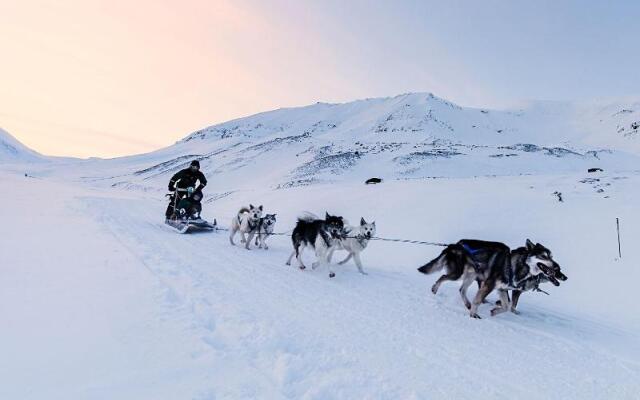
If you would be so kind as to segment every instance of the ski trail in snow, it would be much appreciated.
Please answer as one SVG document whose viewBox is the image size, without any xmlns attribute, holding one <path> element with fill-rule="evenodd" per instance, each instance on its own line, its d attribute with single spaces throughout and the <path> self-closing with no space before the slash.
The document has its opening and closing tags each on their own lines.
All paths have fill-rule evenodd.
<svg viewBox="0 0 640 400">
<path fill-rule="evenodd" d="M 339 267 L 337 279 L 329 280 L 325 271 L 301 271 L 284 265 L 290 246 L 287 237 L 273 238 L 270 251 L 229 246 L 227 232 L 189 235 L 178 235 L 162 227 L 160 207 L 150 206 L 150 200 L 103 198 L 86 198 L 89 208 L 96 211 L 96 218 L 157 276 L 164 287 L 164 318 L 172 318 L 186 323 L 185 340 L 203 342 L 208 350 L 194 356 L 211 359 L 210 367 L 217 378 L 210 383 L 210 389 L 198 393 L 201 399 L 217 396 L 295 398 L 452 398 L 510 398 L 514 396 L 529 398 L 603 397 L 632 398 L 639 390 L 640 367 L 634 357 L 623 358 L 601 344 L 611 328 L 542 310 L 534 310 L 521 316 L 509 315 L 475 321 L 470 319 L 462 307 L 455 287 L 449 287 L 436 297 L 429 294 L 427 281 L 420 274 L 377 272 L 374 264 L 366 266 L 371 274 L 365 277 L 358 274 L 352 266 Z M 626 331 L 613 333 L 629 342 Z"/>
</svg>

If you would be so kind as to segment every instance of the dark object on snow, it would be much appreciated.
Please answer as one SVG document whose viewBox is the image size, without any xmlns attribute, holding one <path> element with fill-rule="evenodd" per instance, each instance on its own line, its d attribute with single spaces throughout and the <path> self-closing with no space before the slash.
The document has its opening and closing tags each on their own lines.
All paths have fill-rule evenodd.
<svg viewBox="0 0 640 400">
<path fill-rule="evenodd" d="M 621 252 L 620 237 L 619 220 L 619 218 L 616 218 L 616 222 L 617 234 L 618 244 L 619 256 L 621 259 Z"/>
<path fill-rule="evenodd" d="M 190 167 L 179 171 L 171 178 L 168 189 L 171 191 L 175 190 L 175 187 L 185 189 L 189 187 L 195 187 L 196 182 L 199 181 L 199 185 L 196 189 L 202 190 L 206 185 L 207 181 L 203 173 L 199 169 L 199 163 L 197 160 L 193 160 Z"/>
<path fill-rule="evenodd" d="M 367 180 L 366 179 L 365 184 L 377 184 L 382 182 L 382 179 L 380 178 L 371 178 Z"/>
<path fill-rule="evenodd" d="M 562 193 L 558 191 L 556 191 L 552 194 L 556 195 L 559 202 L 563 202 L 563 200 Z"/>
<path fill-rule="evenodd" d="M 601 168 L 589 168 L 588 171 L 588 173 L 601 172 L 603 172 L 603 169 Z"/>
<path fill-rule="evenodd" d="M 192 230 L 212 230 L 217 228 L 217 222 L 210 223 L 202 219 L 200 215 L 202 208 L 201 201 L 203 197 L 201 190 L 187 191 L 188 194 L 180 199 L 176 198 L 178 192 L 172 193 L 170 207 L 172 211 L 171 215 L 167 217 L 165 223 L 175 229 L 180 233 L 186 233 Z M 175 212 L 173 211 L 175 207 Z"/>
<path fill-rule="evenodd" d="M 193 188 L 194 193 L 202 190 L 207 185 L 207 181 L 203 173 L 199 169 L 200 164 L 198 160 L 193 160 L 191 163 L 189 168 L 185 168 L 174 174 L 169 183 L 168 188 L 169 191 L 174 192 L 171 198 L 165 214 L 166 218 L 170 218 L 174 212 L 174 205 L 187 195 L 188 188 Z M 179 196 L 177 200 L 174 196 Z M 200 184 L 196 187 L 196 183 Z"/>
<path fill-rule="evenodd" d="M 193 220 L 167 219 L 165 222 L 167 225 L 173 228 L 179 233 L 183 234 L 188 233 L 194 231 L 209 231 L 217 229 L 217 222 L 214 218 L 213 224 L 201 219 Z"/>
<path fill-rule="evenodd" d="M 444 273 L 431 288 L 432 293 L 436 294 L 441 284 L 446 281 L 455 281 L 462 278 L 464 282 L 459 290 L 464 303 L 472 318 L 480 318 L 477 313 L 477 309 L 487 295 L 497 288 L 502 303 L 490 311 L 492 316 L 508 311 L 517 313 L 516 308 L 520 295 L 526 291 L 540 291 L 539 284 L 550 281 L 554 286 L 559 286 L 560 282 L 569 279 L 561 271 L 560 265 L 552 258 L 550 250 L 539 243 L 535 244 L 527 238 L 525 246 L 511 250 L 505 243 L 463 239 L 456 243 L 448 246 L 439 256 L 418 269 L 418 271 L 427 275 L 444 269 Z M 479 283 L 479 289 L 472 303 L 466 296 L 466 291 L 474 279 Z M 540 272 L 534 275 L 531 271 L 536 265 Z M 511 298 L 508 296 L 511 289 Z"/>
<path fill-rule="evenodd" d="M 183 197 L 178 203 L 176 207 L 176 213 L 180 219 L 196 219 L 200 218 L 200 214 L 202 210 L 201 199 L 202 201 L 203 195 L 200 190 L 197 190 L 190 195 Z"/>
<path fill-rule="evenodd" d="M 299 269 L 307 269 L 301 258 L 301 250 L 306 247 L 310 247 L 316 250 L 317 260 L 313 267 L 314 269 L 319 265 L 328 265 L 331 278 L 335 275 L 331 268 L 330 258 L 332 253 L 339 245 L 339 241 L 347 236 L 345 229 L 343 217 L 329 215 L 327 211 L 324 220 L 317 219 L 312 215 L 307 215 L 299 218 L 292 233 L 291 238 L 294 250 L 285 264 L 290 266 L 294 255 L 299 263 Z"/>
<path fill-rule="evenodd" d="M 193 160 L 188 168 L 179 171 L 172 177 L 167 188 L 173 193 L 167 195 L 170 199 L 165 215 L 166 218 L 165 223 L 173 228 L 180 233 L 186 233 L 192 230 L 213 230 L 217 228 L 217 222 L 210 223 L 202 219 L 200 215 L 202 208 L 201 201 L 203 197 L 202 190 L 206 185 L 207 181 L 204 175 L 200 170 L 200 164 L 198 160 Z"/>
</svg>

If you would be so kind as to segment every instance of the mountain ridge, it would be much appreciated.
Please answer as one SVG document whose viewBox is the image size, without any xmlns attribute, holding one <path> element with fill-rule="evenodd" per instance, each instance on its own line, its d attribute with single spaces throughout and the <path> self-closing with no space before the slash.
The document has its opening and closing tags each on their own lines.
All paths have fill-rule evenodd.
<svg viewBox="0 0 640 400">
<path fill-rule="evenodd" d="M 627 104 L 613 103 L 532 102 L 525 108 L 498 110 L 463 107 L 429 93 L 407 93 L 393 97 L 365 99 L 344 103 L 317 103 L 301 107 L 283 108 L 236 119 L 195 131 L 173 145 L 148 153 L 111 159 L 66 160 L 76 171 L 78 164 L 92 170 L 92 179 L 99 179 L 106 184 L 151 190 L 162 186 L 171 174 L 187 165 L 191 159 L 199 159 L 205 172 L 226 191 L 258 185 L 280 188 L 340 181 L 360 181 L 372 176 L 383 176 L 388 179 L 411 179 L 580 172 L 593 167 L 618 170 L 635 170 L 640 162 L 640 102 Z M 101 176 L 93 176 L 93 171 L 100 171 Z"/>
<path fill-rule="evenodd" d="M 0 162 L 10 163 L 31 162 L 41 162 L 47 160 L 44 156 L 26 146 L 8 132 L 0 127 Z"/>
</svg>

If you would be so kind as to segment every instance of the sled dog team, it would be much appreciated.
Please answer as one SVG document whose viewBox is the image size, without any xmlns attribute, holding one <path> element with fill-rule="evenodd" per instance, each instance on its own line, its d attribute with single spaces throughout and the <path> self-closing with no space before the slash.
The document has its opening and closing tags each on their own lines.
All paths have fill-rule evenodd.
<svg viewBox="0 0 640 400">
<path fill-rule="evenodd" d="M 462 281 L 459 291 L 464 304 L 473 318 L 480 318 L 477 312 L 479 305 L 486 302 L 486 297 L 495 289 L 500 297 L 491 311 L 492 316 L 508 311 L 518 314 L 516 308 L 520 295 L 526 291 L 540 291 L 539 284 L 550 281 L 555 287 L 567 279 L 549 249 L 539 243 L 534 243 L 527 238 L 525 246 L 512 250 L 503 243 L 466 239 L 447 246 L 438 257 L 418 269 L 420 273 L 429 274 L 443 270 L 443 274 L 430 289 L 434 295 L 444 281 Z M 301 270 L 306 268 L 301 257 L 303 250 L 308 247 L 315 251 L 316 261 L 311 264 L 312 269 L 319 267 L 327 267 L 330 278 L 335 276 L 331 261 L 333 254 L 336 250 L 347 250 L 348 256 L 337 264 L 341 265 L 353 258 L 359 272 L 365 275 L 360 256 L 376 233 L 375 222 L 368 223 L 362 217 L 358 226 L 350 226 L 343 217 L 326 214 L 324 219 L 308 213 L 299 217 L 291 236 L 293 250 L 286 263 L 290 266 L 294 255 Z M 263 205 L 240 208 L 237 215 L 232 219 L 229 239 L 231 244 L 235 246 L 234 237 L 239 231 L 242 242 L 247 250 L 255 236 L 255 246 L 267 249 L 266 239 L 273 234 L 276 221 L 276 214 L 263 214 Z M 466 292 L 472 283 L 477 282 L 478 290 L 472 301 L 468 299 Z"/>
</svg>

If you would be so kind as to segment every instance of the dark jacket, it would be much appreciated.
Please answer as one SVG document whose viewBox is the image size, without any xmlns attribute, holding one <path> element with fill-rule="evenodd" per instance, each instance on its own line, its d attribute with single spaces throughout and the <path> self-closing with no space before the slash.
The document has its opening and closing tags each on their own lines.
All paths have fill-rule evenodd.
<svg viewBox="0 0 640 400">
<path fill-rule="evenodd" d="M 206 178 L 202 172 L 198 170 L 194 171 L 190 168 L 186 168 L 176 173 L 171 179 L 168 187 L 170 191 L 175 190 L 177 181 L 177 187 L 184 189 L 189 187 L 193 187 L 198 190 L 200 190 L 206 186 L 207 182 Z M 199 181 L 199 186 L 195 186 L 197 181 Z"/>
<path fill-rule="evenodd" d="M 200 201 L 196 201 L 193 197 L 183 197 L 179 202 L 177 206 L 178 211 L 184 208 L 185 212 L 185 217 L 189 217 L 195 214 L 199 214 L 202 210 L 202 206 Z"/>
</svg>

